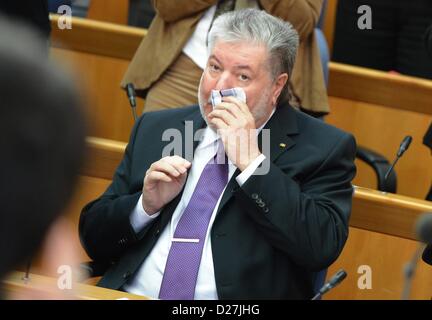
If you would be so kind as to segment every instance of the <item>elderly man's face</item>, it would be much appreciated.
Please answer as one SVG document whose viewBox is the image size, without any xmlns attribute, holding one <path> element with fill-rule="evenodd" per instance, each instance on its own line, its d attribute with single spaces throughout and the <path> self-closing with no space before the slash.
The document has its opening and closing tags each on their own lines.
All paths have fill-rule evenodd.
<svg viewBox="0 0 432 320">
<path fill-rule="evenodd" d="M 212 110 L 212 106 L 209 100 L 211 94 L 211 90 L 219 90 L 237 87 L 241 87 L 245 91 L 247 99 L 247 104 L 255 120 L 256 128 L 260 127 L 267 119 L 276 104 L 277 99 L 288 77 L 286 74 L 276 82 L 271 78 L 268 66 L 268 54 L 264 45 L 256 45 L 245 42 L 227 42 L 217 41 L 211 53 L 201 79 L 199 90 L 199 101 L 202 112 L 206 119 L 208 115 Z"/>
</svg>

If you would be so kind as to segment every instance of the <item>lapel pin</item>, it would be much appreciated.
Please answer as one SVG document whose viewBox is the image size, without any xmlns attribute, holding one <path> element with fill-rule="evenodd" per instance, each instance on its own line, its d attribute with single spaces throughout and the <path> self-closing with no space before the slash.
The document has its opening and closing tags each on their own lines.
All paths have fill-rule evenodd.
<svg viewBox="0 0 432 320">
<path fill-rule="evenodd" d="M 281 148 L 285 148 L 286 146 L 286 144 L 285 143 L 280 143 L 279 145 Z"/>
</svg>

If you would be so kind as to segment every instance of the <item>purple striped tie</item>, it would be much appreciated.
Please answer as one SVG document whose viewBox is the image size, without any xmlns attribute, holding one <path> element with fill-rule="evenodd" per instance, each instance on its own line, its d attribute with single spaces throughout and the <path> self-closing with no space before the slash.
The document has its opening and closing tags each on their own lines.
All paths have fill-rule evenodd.
<svg viewBox="0 0 432 320">
<path fill-rule="evenodd" d="M 159 299 L 178 300 L 190 300 L 194 299 L 195 288 L 205 239 L 210 219 L 219 198 L 228 181 L 228 162 L 224 151 L 222 142 L 218 140 L 219 144 L 217 153 L 206 165 L 203 170 L 190 200 L 179 221 L 176 228 L 167 260 L 159 294 Z"/>
</svg>

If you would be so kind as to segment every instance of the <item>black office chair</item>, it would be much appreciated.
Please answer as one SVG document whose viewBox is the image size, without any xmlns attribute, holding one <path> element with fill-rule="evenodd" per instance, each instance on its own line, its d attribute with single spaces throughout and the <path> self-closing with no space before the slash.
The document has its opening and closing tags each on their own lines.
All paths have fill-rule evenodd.
<svg viewBox="0 0 432 320">
<path fill-rule="evenodd" d="M 397 178 L 396 174 L 393 169 L 386 180 L 385 175 L 391 166 L 389 162 L 385 157 L 378 153 L 365 147 L 359 146 L 358 145 L 357 150 L 356 157 L 361 160 L 365 162 L 372 167 L 377 177 L 377 188 L 378 190 L 392 193 L 396 193 L 397 187 Z"/>
<path fill-rule="evenodd" d="M 432 123 L 431 123 L 428 129 L 423 138 L 423 144 L 429 148 L 430 148 L 432 154 Z M 429 191 L 429 192 L 426 197 L 426 200 L 432 201 L 432 185 L 431 188 Z M 432 32 L 431 33 L 431 38 L 432 36 Z M 432 30 L 432 28 L 430 29 Z"/>
</svg>

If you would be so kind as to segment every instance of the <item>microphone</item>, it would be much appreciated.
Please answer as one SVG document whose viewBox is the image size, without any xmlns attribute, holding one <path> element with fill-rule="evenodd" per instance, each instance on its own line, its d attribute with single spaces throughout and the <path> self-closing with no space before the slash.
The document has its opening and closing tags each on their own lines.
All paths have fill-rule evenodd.
<svg viewBox="0 0 432 320">
<path fill-rule="evenodd" d="M 415 228 L 415 232 L 418 240 L 422 242 L 418 247 L 413 256 L 410 262 L 405 265 L 404 272 L 405 281 L 403 290 L 402 295 L 402 300 L 408 300 L 410 295 L 412 282 L 414 276 L 417 263 L 421 256 L 423 250 L 423 254 L 431 258 L 430 250 L 427 253 L 425 249 L 426 244 L 432 244 L 432 213 L 424 213 L 417 219 Z"/>
<path fill-rule="evenodd" d="M 386 173 L 384 178 L 386 181 L 389 175 L 392 171 L 394 167 L 399 159 L 405 152 L 409 147 L 412 141 L 412 137 L 410 136 L 406 136 L 401 143 L 397 153 L 397 155 L 394 161 L 391 166 Z"/>
<path fill-rule="evenodd" d="M 137 120 L 136 109 L 136 94 L 134 86 L 132 83 L 128 83 L 126 86 L 126 91 L 132 111 L 134 119 L 135 122 Z"/>
<path fill-rule="evenodd" d="M 326 293 L 338 285 L 346 278 L 347 274 L 345 270 L 341 269 L 335 274 L 332 277 L 319 291 L 311 300 L 317 300 L 323 296 Z"/>
<path fill-rule="evenodd" d="M 23 280 L 25 284 L 26 283 L 29 281 L 30 281 L 30 271 L 32 263 L 32 259 L 29 259 L 27 262 L 27 263 L 24 276 L 23 275 L 22 280 Z"/>
</svg>

